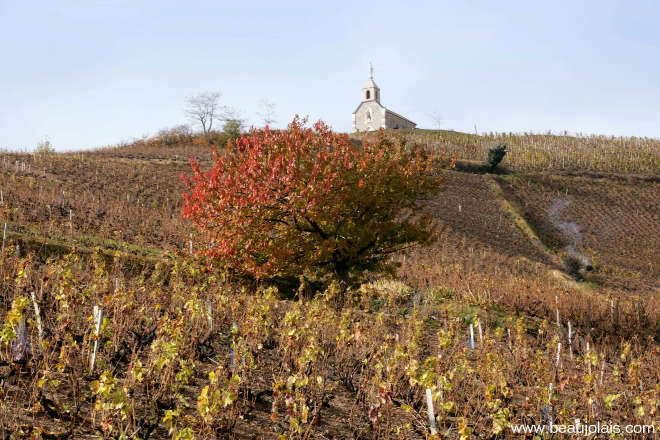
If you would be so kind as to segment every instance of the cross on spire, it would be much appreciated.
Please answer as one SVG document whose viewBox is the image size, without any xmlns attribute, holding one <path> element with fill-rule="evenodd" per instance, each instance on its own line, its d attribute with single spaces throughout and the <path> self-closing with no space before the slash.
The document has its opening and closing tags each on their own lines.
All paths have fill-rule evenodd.
<svg viewBox="0 0 660 440">
<path fill-rule="evenodd" d="M 370 63 L 370 78 L 373 78 L 373 66 L 371 62 Z"/>
</svg>

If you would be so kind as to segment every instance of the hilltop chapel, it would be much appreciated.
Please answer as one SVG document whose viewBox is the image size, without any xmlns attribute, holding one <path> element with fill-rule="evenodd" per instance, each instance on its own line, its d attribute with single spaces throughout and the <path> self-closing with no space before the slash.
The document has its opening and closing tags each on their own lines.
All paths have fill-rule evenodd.
<svg viewBox="0 0 660 440">
<path fill-rule="evenodd" d="M 416 124 L 408 119 L 384 107 L 380 102 L 380 89 L 373 80 L 373 67 L 370 65 L 370 75 L 366 85 L 362 90 L 362 101 L 352 115 L 352 122 L 353 132 L 362 131 L 370 131 L 377 130 L 381 128 L 390 129 L 414 129 Z"/>
</svg>

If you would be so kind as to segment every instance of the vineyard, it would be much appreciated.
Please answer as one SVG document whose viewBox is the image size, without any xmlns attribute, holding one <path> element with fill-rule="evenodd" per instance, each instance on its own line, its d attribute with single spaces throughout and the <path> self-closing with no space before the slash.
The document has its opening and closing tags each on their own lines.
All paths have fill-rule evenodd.
<svg viewBox="0 0 660 440">
<path fill-rule="evenodd" d="M 503 143 L 509 146 L 506 166 L 517 172 L 544 172 L 609 173 L 631 174 L 649 176 L 658 176 L 660 169 L 660 158 L 657 153 L 660 148 L 660 141 L 656 139 L 629 137 L 614 137 L 590 135 L 573 136 L 566 134 L 533 134 L 493 133 L 477 135 L 441 130 L 417 130 L 409 135 L 418 142 L 444 146 L 449 152 L 457 154 L 460 159 L 483 161 L 486 157 L 489 149 L 495 145 Z"/>
<path fill-rule="evenodd" d="M 424 203 L 439 236 L 438 242 L 390 257 L 400 265 L 393 276 L 369 274 L 362 284 L 345 291 L 335 281 L 319 290 L 304 282 L 296 288 L 238 277 L 226 270 L 211 271 L 200 253 L 203 237 L 181 214 L 185 186 L 179 176 L 191 173 L 190 157 L 207 171 L 213 162 L 208 146 L 194 143 L 147 141 L 89 152 L 53 154 L 0 153 L 0 226 L 4 227 L 0 266 L 0 348 L 1 438 L 86 439 L 158 439 L 263 438 L 310 439 L 525 438 L 512 433 L 511 424 L 631 424 L 660 426 L 660 295 L 658 284 L 660 142 L 651 139 L 525 135 L 477 135 L 440 131 L 417 131 L 415 140 L 457 153 L 459 161 L 483 161 L 493 145 L 506 142 L 511 148 L 501 166 L 514 174 L 485 174 L 446 169 L 440 195 Z M 584 263 L 572 274 L 565 264 L 569 255 Z"/>
</svg>

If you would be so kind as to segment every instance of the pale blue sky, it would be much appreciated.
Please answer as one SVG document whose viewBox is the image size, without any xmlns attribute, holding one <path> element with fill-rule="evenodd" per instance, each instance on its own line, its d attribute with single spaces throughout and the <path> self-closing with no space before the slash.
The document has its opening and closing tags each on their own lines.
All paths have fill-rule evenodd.
<svg viewBox="0 0 660 440">
<path fill-rule="evenodd" d="M 268 98 L 276 103 L 279 125 L 285 124 L 297 113 L 326 121 L 337 130 L 346 131 L 351 128 L 351 113 L 360 101 L 360 93 L 372 61 L 384 105 L 418 123 L 421 128 L 435 128 L 430 113 L 439 112 L 444 118 L 443 128 L 477 131 L 560 131 L 660 137 L 660 3 L 656 1 L 436 1 L 411 3 L 400 1 L 329 2 L 177 1 L 0 1 L 0 148 L 32 149 L 46 135 L 59 150 L 96 147 L 155 133 L 158 129 L 186 122 L 182 109 L 185 97 L 205 90 L 221 90 L 224 103 L 239 109 L 244 117 L 256 124 L 259 99 Z"/>
</svg>

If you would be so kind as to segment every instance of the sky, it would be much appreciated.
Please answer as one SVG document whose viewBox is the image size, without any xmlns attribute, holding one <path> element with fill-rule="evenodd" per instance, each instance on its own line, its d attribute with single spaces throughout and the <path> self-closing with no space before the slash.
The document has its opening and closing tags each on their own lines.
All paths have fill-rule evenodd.
<svg viewBox="0 0 660 440">
<path fill-rule="evenodd" d="M 253 1 L 44 1 L 0 0 L 0 149 L 31 150 L 46 138 L 59 150 L 90 149 L 155 134 L 160 129 L 186 123 L 184 104 L 186 97 L 207 91 L 220 91 L 222 104 L 235 108 L 249 125 L 261 125 L 259 101 L 266 98 L 276 104 L 276 126 L 284 127 L 297 114 L 325 122 L 338 131 L 351 131 L 351 114 L 359 103 L 371 62 L 384 106 L 416 122 L 419 128 L 438 128 L 433 114 L 442 115 L 441 128 L 472 132 L 553 132 L 660 137 L 660 4 L 656 1 L 479 1 L 471 0 L 411 2 L 381 0 L 377 2 Z"/>
</svg>

